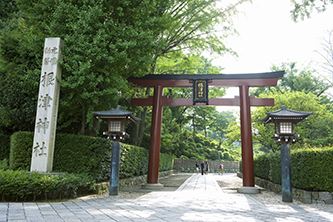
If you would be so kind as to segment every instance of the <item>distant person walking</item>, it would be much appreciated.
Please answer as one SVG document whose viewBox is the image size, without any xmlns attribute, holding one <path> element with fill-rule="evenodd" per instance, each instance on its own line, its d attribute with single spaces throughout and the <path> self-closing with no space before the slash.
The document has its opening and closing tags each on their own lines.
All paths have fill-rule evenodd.
<svg viewBox="0 0 333 222">
<path fill-rule="evenodd" d="M 197 160 L 196 165 L 196 169 L 198 175 L 199 172 L 199 166 L 200 168 L 199 163 Z"/>
<path fill-rule="evenodd" d="M 201 166 L 201 174 L 204 175 L 204 171 L 205 167 L 204 161 L 202 161 Z"/>
<path fill-rule="evenodd" d="M 219 176 L 220 174 L 223 175 L 223 164 L 221 163 L 219 167 Z"/>
<path fill-rule="evenodd" d="M 209 170 L 209 165 L 208 161 L 206 161 L 206 165 L 205 174 L 208 174 Z"/>
</svg>

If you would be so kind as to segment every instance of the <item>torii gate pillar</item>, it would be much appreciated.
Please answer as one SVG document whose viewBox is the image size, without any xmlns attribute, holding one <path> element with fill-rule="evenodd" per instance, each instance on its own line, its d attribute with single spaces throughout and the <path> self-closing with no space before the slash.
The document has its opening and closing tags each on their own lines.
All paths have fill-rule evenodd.
<svg viewBox="0 0 333 222">
<path fill-rule="evenodd" d="M 243 188 L 238 188 L 238 192 L 243 193 L 257 193 L 261 191 L 255 188 L 254 181 L 254 173 L 253 156 L 252 133 L 251 120 L 249 92 L 249 86 L 245 85 L 241 85 L 239 88 L 240 92 L 240 110 L 241 132 L 241 137 L 242 157 L 242 161 L 243 183 Z"/>
<path fill-rule="evenodd" d="M 163 107 L 162 104 L 163 88 L 160 84 L 154 87 L 153 108 L 152 115 L 151 132 L 151 136 L 149 154 L 148 172 L 147 179 L 147 184 L 143 185 L 142 184 L 142 188 L 149 189 L 159 189 L 164 188 L 162 184 L 158 183 L 158 182 L 160 155 L 161 128 L 162 124 Z"/>
<path fill-rule="evenodd" d="M 154 96 L 146 98 L 133 98 L 130 105 L 137 106 L 153 106 L 153 110 L 151 130 L 151 134 L 147 184 L 142 188 L 155 189 L 163 188 L 163 185 L 158 183 L 160 152 L 161 131 L 162 121 L 162 114 L 163 106 L 193 106 L 193 100 L 190 98 L 167 98 L 163 96 L 163 87 L 193 87 L 193 79 L 211 79 L 208 86 L 229 87 L 239 87 L 240 92 L 240 96 L 233 99 L 221 98 L 209 98 L 209 106 L 240 106 L 241 130 L 242 158 L 243 182 L 243 187 L 237 189 L 239 193 L 257 193 L 261 191 L 255 188 L 254 183 L 254 174 L 253 155 L 252 138 L 251 119 L 250 106 L 274 106 L 274 99 L 264 98 L 257 98 L 249 96 L 249 87 L 271 86 L 275 86 L 279 78 L 283 77 L 284 71 L 277 72 L 253 74 L 231 74 L 185 75 L 148 75 L 141 78 L 132 78 L 127 80 L 141 87 L 154 87 Z M 197 103 L 196 106 L 202 106 L 207 104 Z"/>
</svg>

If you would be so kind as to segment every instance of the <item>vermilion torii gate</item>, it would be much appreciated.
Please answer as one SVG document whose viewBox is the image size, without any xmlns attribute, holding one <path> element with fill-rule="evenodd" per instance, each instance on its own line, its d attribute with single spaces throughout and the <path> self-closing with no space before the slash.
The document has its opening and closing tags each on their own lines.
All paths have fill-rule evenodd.
<svg viewBox="0 0 333 222">
<path fill-rule="evenodd" d="M 193 80 L 198 79 L 210 79 L 208 82 L 209 86 L 224 87 L 239 87 L 240 92 L 240 96 L 232 99 L 228 98 L 209 98 L 208 106 L 240 106 L 241 134 L 242 157 L 243 185 L 244 188 L 254 188 L 254 179 L 253 156 L 252 138 L 251 121 L 250 106 L 274 106 L 274 99 L 270 98 L 255 98 L 249 95 L 249 87 L 272 86 L 276 85 L 279 78 L 283 77 L 285 71 L 251 74 L 224 74 L 192 75 L 180 74 L 182 75 L 149 75 L 139 78 L 131 78 L 127 80 L 141 87 L 154 87 L 154 95 L 147 98 L 132 98 L 131 103 L 132 106 L 153 106 L 149 158 L 147 186 L 152 187 L 164 187 L 158 182 L 160 151 L 161 131 L 163 106 L 193 106 L 193 98 L 169 98 L 163 95 L 163 87 L 193 87 Z M 199 103 L 198 105 L 204 106 L 207 103 Z"/>
</svg>

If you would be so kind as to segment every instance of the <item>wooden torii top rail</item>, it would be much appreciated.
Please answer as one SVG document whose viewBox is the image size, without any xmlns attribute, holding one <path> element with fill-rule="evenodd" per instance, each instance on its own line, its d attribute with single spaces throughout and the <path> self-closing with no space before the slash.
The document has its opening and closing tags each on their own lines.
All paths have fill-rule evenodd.
<svg viewBox="0 0 333 222">
<path fill-rule="evenodd" d="M 152 74 L 139 78 L 129 78 L 128 81 L 142 87 L 152 87 L 158 85 L 165 87 L 192 87 L 191 79 L 211 79 L 209 82 L 209 86 L 228 87 L 236 87 L 242 85 L 246 85 L 254 87 L 265 86 L 275 86 L 279 78 L 283 77 L 285 71 L 279 71 L 277 72 L 260 73 L 250 74 L 200 74 L 188 75 L 184 74 L 178 75 L 167 75 L 163 74 L 159 75 Z"/>
<path fill-rule="evenodd" d="M 279 78 L 280 78 L 284 75 L 284 71 L 280 71 L 276 72 L 263 73 L 251 74 L 212 74 L 188 75 L 184 74 L 180 75 L 149 75 L 139 78 L 131 78 L 127 80 L 138 86 L 145 87 L 154 87 L 158 85 L 164 87 L 192 87 L 193 85 L 191 80 L 196 79 L 209 79 L 209 86 L 224 87 L 238 87 L 242 85 L 245 85 L 253 87 L 266 86 L 275 86 Z M 162 106 L 193 106 L 192 98 L 169 98 L 166 96 L 162 96 Z M 240 99 L 237 95 L 235 98 L 209 98 L 209 106 L 240 106 Z M 269 98 L 257 98 L 250 96 L 250 106 L 274 106 L 274 100 Z M 153 106 L 153 97 L 149 96 L 148 98 L 132 98 L 131 103 L 132 106 Z M 207 106 L 203 103 L 197 103 L 196 106 Z"/>
</svg>

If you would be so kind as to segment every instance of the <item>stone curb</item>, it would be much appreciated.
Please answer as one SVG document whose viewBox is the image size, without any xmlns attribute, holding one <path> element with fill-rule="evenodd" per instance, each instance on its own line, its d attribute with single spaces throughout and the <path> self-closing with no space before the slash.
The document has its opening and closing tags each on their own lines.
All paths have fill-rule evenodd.
<svg viewBox="0 0 333 222">
<path fill-rule="evenodd" d="M 301 202 L 306 204 L 317 203 L 322 203 L 331 202 L 328 200 L 332 200 L 333 194 L 333 193 L 328 192 L 324 191 L 318 192 L 320 191 L 308 191 L 300 189 L 294 188 L 292 188 L 293 196 L 295 199 L 301 201 Z M 261 178 L 255 177 L 255 184 L 266 189 L 267 189 L 276 193 L 282 193 L 282 186 L 279 184 L 275 184 L 272 182 Z M 237 175 L 238 177 L 242 178 L 242 173 L 238 172 Z"/>
<path fill-rule="evenodd" d="M 129 178 L 122 179 L 119 179 L 119 188 L 123 188 L 135 186 L 140 185 L 146 182 L 147 180 L 147 175 L 148 174 Z M 95 194 L 100 195 L 104 193 L 109 192 L 109 182 L 104 182 L 100 183 L 96 183 L 94 186 L 93 190 L 93 194 Z M 159 172 L 159 178 L 167 176 L 173 174 L 173 170 L 168 170 L 170 171 L 165 171 Z"/>
</svg>

